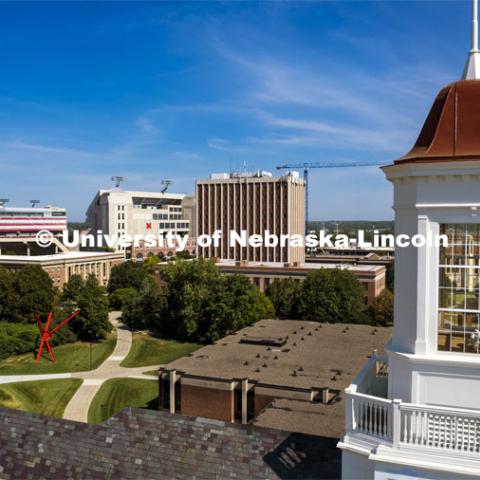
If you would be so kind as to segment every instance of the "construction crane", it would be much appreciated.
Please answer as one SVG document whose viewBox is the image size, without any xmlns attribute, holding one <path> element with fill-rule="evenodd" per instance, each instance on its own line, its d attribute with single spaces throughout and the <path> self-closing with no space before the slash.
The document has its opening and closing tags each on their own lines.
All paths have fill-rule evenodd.
<svg viewBox="0 0 480 480">
<path fill-rule="evenodd" d="M 305 184 L 305 233 L 307 233 L 307 227 L 309 219 L 309 170 L 315 168 L 321 169 L 330 168 L 348 168 L 357 167 L 380 166 L 384 164 L 376 162 L 360 163 L 355 162 L 349 163 L 318 162 L 306 162 L 302 163 L 280 165 L 276 167 L 278 170 L 289 169 L 303 169 L 303 177 Z"/>
</svg>

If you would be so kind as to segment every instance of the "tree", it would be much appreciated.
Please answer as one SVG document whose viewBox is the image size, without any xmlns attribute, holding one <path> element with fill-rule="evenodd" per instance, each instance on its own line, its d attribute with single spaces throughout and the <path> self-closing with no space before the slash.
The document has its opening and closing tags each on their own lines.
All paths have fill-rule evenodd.
<svg viewBox="0 0 480 480">
<path fill-rule="evenodd" d="M 384 289 L 377 297 L 369 308 L 368 310 L 371 318 L 374 323 L 378 325 L 387 326 L 393 324 L 394 304 L 394 295 L 388 289 Z"/>
<path fill-rule="evenodd" d="M 290 278 L 284 279 L 275 279 L 268 287 L 266 291 L 267 296 L 271 301 L 275 309 L 276 316 L 281 319 L 287 319 L 298 318 L 297 305 L 302 288 L 302 284 L 297 280 Z"/>
<path fill-rule="evenodd" d="M 130 325 L 135 321 L 164 336 L 190 341 L 205 342 L 212 342 L 229 333 L 249 325 L 262 318 L 274 317 L 273 306 L 268 298 L 254 287 L 247 278 L 235 275 L 229 276 L 221 274 L 212 261 L 201 259 L 186 261 L 178 259 L 162 267 L 160 274 L 163 288 L 152 282 L 146 283 L 139 297 L 122 312 Z"/>
<path fill-rule="evenodd" d="M 151 274 L 154 273 L 155 268 L 156 266 L 160 261 L 159 257 L 157 256 L 150 256 L 145 259 L 143 263 L 143 267 L 145 271 Z"/>
<path fill-rule="evenodd" d="M 21 322 L 29 322 L 33 320 L 37 314 L 45 314 L 52 310 L 56 299 L 56 290 L 50 277 L 40 266 L 34 265 L 28 265 L 14 272 L 12 278 L 10 297 L 9 313 L 10 321 Z"/>
<path fill-rule="evenodd" d="M 201 335 L 201 331 L 206 332 L 205 322 L 211 324 L 211 316 L 220 310 L 220 303 L 216 310 L 212 304 L 214 295 L 220 296 L 222 286 L 221 273 L 211 260 L 200 259 L 196 261 L 188 261 L 177 260 L 162 267 L 160 274 L 161 280 L 166 283 L 165 292 L 165 307 L 162 313 L 160 325 L 157 327 L 163 334 L 184 339 L 197 338 Z M 210 312 L 208 318 L 203 317 L 206 312 Z M 203 320 L 204 327 L 200 329 L 200 324 Z"/>
<path fill-rule="evenodd" d="M 14 301 L 13 294 L 13 283 L 12 285 L 13 278 L 12 274 L 6 269 L 0 266 L 0 321 L 12 321 L 12 309 Z"/>
<path fill-rule="evenodd" d="M 121 310 L 128 304 L 133 303 L 138 295 L 138 291 L 131 287 L 126 288 L 121 288 L 116 290 L 110 295 L 109 302 L 109 307 L 113 310 Z"/>
<path fill-rule="evenodd" d="M 261 319 L 272 318 L 275 316 L 275 310 L 273 305 L 268 297 L 254 286 L 247 277 L 240 275 L 226 275 L 221 277 L 223 278 L 227 295 L 229 309 L 226 317 L 229 322 L 226 326 L 227 330 L 222 334 L 233 332 L 252 324 Z"/>
<path fill-rule="evenodd" d="M 64 285 L 62 299 L 66 301 L 77 302 L 79 298 L 81 291 L 84 286 L 83 278 L 79 275 L 72 275 L 66 284 Z"/>
<path fill-rule="evenodd" d="M 353 274 L 347 270 L 335 269 L 319 269 L 319 270 L 309 273 L 302 284 L 302 288 L 298 303 L 298 311 L 301 319 L 335 323 L 337 322 L 348 323 L 358 323 L 363 321 L 364 295 L 364 291 L 359 282 Z"/>
<path fill-rule="evenodd" d="M 205 302 L 197 326 L 196 336 L 198 341 L 211 342 L 218 340 L 227 334 L 232 333 L 252 324 L 261 319 L 274 317 L 275 312 L 271 301 L 250 282 L 245 276 L 237 275 L 220 275 L 217 286 Z"/>
<path fill-rule="evenodd" d="M 120 288 L 133 288 L 137 290 L 141 289 L 148 274 L 141 264 L 130 262 L 125 262 L 118 265 L 116 265 L 112 268 L 108 286 L 108 292 L 111 293 Z"/>
<path fill-rule="evenodd" d="M 150 329 L 158 331 L 158 326 L 160 322 L 161 315 L 164 309 L 165 297 L 162 288 L 152 279 L 146 281 L 141 292 L 136 294 L 132 300 L 123 304 L 122 311 L 122 320 L 132 329 Z"/>
<path fill-rule="evenodd" d="M 94 341 L 104 339 L 111 328 L 108 317 L 108 300 L 94 275 L 90 275 L 81 288 L 78 298 L 77 305 L 81 312 L 72 320 L 70 325 L 79 340 L 86 341 Z"/>
</svg>

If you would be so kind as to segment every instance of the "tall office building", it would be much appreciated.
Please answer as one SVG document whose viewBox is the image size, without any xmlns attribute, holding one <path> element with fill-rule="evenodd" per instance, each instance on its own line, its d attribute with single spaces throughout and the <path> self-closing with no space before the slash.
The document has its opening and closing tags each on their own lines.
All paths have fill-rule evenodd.
<svg viewBox="0 0 480 480">
<path fill-rule="evenodd" d="M 298 234 L 303 235 L 305 222 L 305 187 L 303 179 L 299 178 L 298 173 L 292 172 L 281 177 L 274 177 L 268 172 L 259 171 L 254 173 L 230 173 L 212 174 L 209 180 L 196 180 L 197 232 L 199 237 L 203 234 L 213 235 L 216 230 L 222 230 L 222 237 L 218 246 L 212 245 L 208 247 L 197 246 L 198 256 L 241 261 L 278 262 L 293 264 L 300 264 L 304 262 L 304 248 L 287 245 L 255 247 L 251 246 L 231 245 L 231 230 L 240 235 L 243 229 L 247 236 L 254 234 L 264 235 L 266 231 L 278 236 L 285 234 Z"/>
</svg>

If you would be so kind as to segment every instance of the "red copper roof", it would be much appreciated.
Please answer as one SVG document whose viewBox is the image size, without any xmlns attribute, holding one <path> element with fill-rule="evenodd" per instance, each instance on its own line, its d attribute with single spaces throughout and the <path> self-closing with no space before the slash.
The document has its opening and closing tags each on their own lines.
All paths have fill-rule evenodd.
<svg viewBox="0 0 480 480">
<path fill-rule="evenodd" d="M 418 162 L 433 162 L 455 160 L 471 160 L 480 158 L 480 80 L 466 80 L 453 83 L 443 88 L 436 97 L 418 138 L 413 148 L 404 156 L 397 160 L 394 164 Z"/>
</svg>

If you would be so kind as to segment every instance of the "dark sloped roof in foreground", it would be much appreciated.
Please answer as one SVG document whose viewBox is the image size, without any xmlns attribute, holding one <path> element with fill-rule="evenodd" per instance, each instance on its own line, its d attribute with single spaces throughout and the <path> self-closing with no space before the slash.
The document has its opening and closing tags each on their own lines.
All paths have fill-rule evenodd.
<svg viewBox="0 0 480 480">
<path fill-rule="evenodd" d="M 253 479 L 258 478 L 340 478 L 340 453 L 335 447 L 335 440 L 277 430 L 232 424 L 220 421 L 138 409 L 127 409 L 100 425 L 91 425 L 8 409 L 0 409 L 0 479 L 28 478 L 65 479 L 69 478 L 94 479 L 141 479 L 174 478 L 179 479 L 196 478 L 200 479 L 223 478 Z"/>
</svg>

